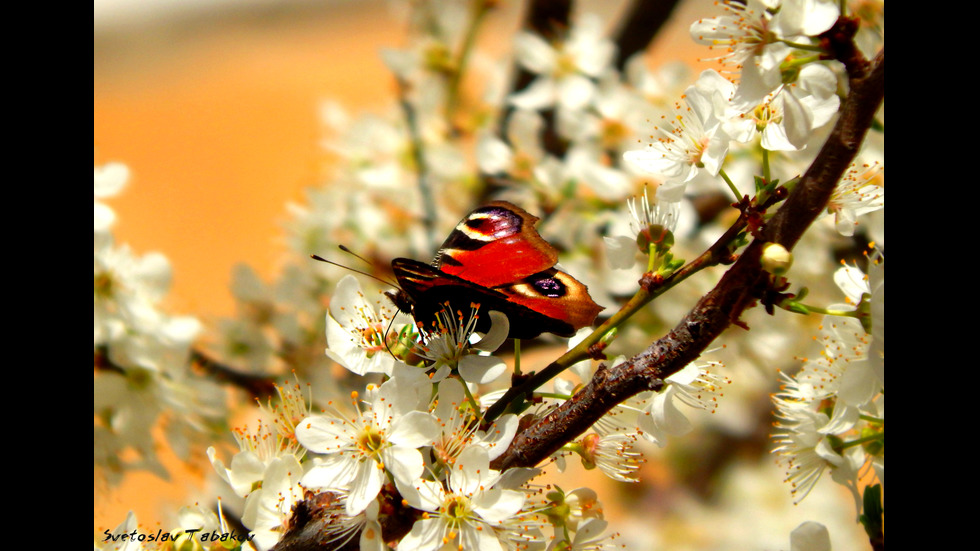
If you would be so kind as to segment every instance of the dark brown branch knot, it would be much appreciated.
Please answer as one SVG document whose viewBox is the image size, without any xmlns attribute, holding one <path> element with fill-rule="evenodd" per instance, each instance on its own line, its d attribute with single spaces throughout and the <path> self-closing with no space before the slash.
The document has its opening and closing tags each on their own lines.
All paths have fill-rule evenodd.
<svg viewBox="0 0 980 551">
<path fill-rule="evenodd" d="M 788 298 L 792 298 L 794 295 L 783 293 L 791 286 L 787 278 L 778 276 L 772 276 L 770 286 L 764 292 L 760 301 L 768 315 L 774 315 L 775 307 Z"/>
<path fill-rule="evenodd" d="M 608 359 L 604 352 L 605 348 L 609 345 L 605 342 L 601 341 L 590 346 L 587 351 L 587 355 L 592 359 L 597 360 L 603 360 Z"/>
<path fill-rule="evenodd" d="M 841 16 L 832 27 L 819 36 L 821 48 L 827 52 L 820 58 L 837 60 L 843 63 L 850 77 L 857 78 L 868 73 L 869 63 L 857 48 L 854 39 L 859 28 L 860 22 L 859 18 L 852 18 Z"/>
<path fill-rule="evenodd" d="M 330 491 L 318 492 L 307 491 L 303 499 L 295 504 L 282 537 L 272 550 L 277 551 L 320 551 L 326 549 L 333 551 L 357 551 L 360 547 L 360 532 L 366 527 L 351 522 L 351 518 L 347 516 L 344 502 L 339 494 Z M 382 534 L 376 535 L 386 541 L 398 541 L 407 534 L 421 513 L 403 504 L 403 500 L 392 483 L 387 483 L 379 494 L 379 509 L 378 516 Z"/>
<path fill-rule="evenodd" d="M 343 531 L 344 506 L 338 494 L 331 492 L 316 493 L 307 491 L 304 499 L 294 504 L 292 511 L 282 538 L 275 547 L 275 551 L 301 551 L 330 548 L 339 551 L 354 551 L 360 548 L 359 538 L 355 536 L 346 541 L 334 541 L 338 531 Z"/>
<path fill-rule="evenodd" d="M 646 272 L 641 277 L 638 283 L 641 288 L 648 292 L 653 292 L 664 283 L 664 277 L 660 274 L 650 272 Z"/>
</svg>

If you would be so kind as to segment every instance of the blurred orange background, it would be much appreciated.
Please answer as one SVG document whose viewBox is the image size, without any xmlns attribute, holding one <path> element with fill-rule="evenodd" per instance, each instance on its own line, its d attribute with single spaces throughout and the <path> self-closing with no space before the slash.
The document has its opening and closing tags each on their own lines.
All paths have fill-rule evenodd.
<svg viewBox="0 0 980 551">
<path fill-rule="evenodd" d="M 273 278 L 285 247 L 282 240 L 287 201 L 301 201 L 304 188 L 322 183 L 325 165 L 318 105 L 325 98 L 339 101 L 353 113 L 382 110 L 394 102 L 394 81 L 380 59 L 379 49 L 404 47 L 405 30 L 384 1 L 293 2 L 229 4 L 139 15 L 123 20 L 97 1 L 94 58 L 94 119 L 95 165 L 117 160 L 129 166 L 133 177 L 122 194 L 107 201 L 119 217 L 114 233 L 118 242 L 130 244 L 136 253 L 162 251 L 173 263 L 174 283 L 166 306 L 172 313 L 198 316 L 203 322 L 234 313 L 229 284 L 234 263 L 247 262 L 266 278 Z M 201 479 L 200 469 L 211 469 L 207 464 L 188 470 L 171 457 L 172 482 L 165 483 L 148 474 L 133 474 L 116 490 L 95 486 L 96 531 L 117 526 L 132 509 L 143 524 L 165 522 Z M 651 64 L 681 58 L 690 62 L 706 51 L 695 48 L 686 31 L 691 21 L 710 10 L 710 2 L 698 1 L 674 13 L 675 24 L 652 49 Z M 520 20 L 523 4 L 503 2 L 482 36 L 481 49 L 503 54 Z M 584 6 L 615 15 L 625 2 L 583 2 Z"/>
</svg>

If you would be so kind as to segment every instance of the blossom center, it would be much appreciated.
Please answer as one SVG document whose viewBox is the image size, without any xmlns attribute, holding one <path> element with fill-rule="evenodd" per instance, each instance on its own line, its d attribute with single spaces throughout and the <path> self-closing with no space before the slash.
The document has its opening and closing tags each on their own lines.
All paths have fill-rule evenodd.
<svg viewBox="0 0 980 551">
<path fill-rule="evenodd" d="M 571 53 L 562 51 L 559 55 L 556 64 L 554 72 L 554 76 L 557 80 L 577 73 L 578 69 L 575 56 Z"/>
<path fill-rule="evenodd" d="M 457 523 L 462 521 L 469 517 L 472 509 L 470 501 L 468 497 L 457 495 L 448 496 L 441 509 L 442 515 L 451 523 Z"/>
<path fill-rule="evenodd" d="M 374 456 L 381 449 L 385 442 L 384 437 L 376 427 L 372 426 L 367 426 L 360 434 L 357 441 L 357 445 L 365 454 Z"/>
<path fill-rule="evenodd" d="M 357 332 L 361 342 L 361 348 L 367 352 L 369 357 L 375 352 L 380 351 L 385 349 L 384 344 L 383 327 L 378 323 L 373 323 L 365 317 L 365 320 L 368 324 L 362 327 L 358 327 L 354 330 Z"/>
<path fill-rule="evenodd" d="M 768 124 L 778 124 L 782 122 L 782 114 L 776 111 L 776 109 L 769 103 L 763 103 L 756 107 L 753 113 L 753 117 L 756 122 L 756 127 L 759 132 L 763 131 Z"/>
</svg>

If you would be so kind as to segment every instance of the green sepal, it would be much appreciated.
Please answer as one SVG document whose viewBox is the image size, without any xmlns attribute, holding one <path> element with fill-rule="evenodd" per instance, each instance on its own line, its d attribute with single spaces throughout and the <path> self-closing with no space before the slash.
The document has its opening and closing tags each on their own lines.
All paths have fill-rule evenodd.
<svg viewBox="0 0 980 551">
<path fill-rule="evenodd" d="M 879 541 L 883 542 L 883 511 L 882 492 L 880 483 L 875 485 L 866 487 L 863 496 L 863 512 L 858 519 L 863 526 L 869 538 L 873 542 Z"/>
</svg>

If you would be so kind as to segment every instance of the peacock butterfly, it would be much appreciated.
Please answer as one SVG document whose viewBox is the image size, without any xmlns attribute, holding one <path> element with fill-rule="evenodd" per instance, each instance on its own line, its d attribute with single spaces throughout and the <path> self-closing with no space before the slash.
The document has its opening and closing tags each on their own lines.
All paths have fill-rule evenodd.
<svg viewBox="0 0 980 551">
<path fill-rule="evenodd" d="M 554 268 L 558 258 L 558 251 L 543 239 L 533 227 L 539 218 L 508 202 L 496 201 L 479 207 L 460 221 L 442 245 L 431 264 L 405 258 L 396 258 L 391 263 L 393 272 L 401 287 L 400 291 L 389 291 L 388 296 L 400 310 L 412 314 L 418 323 L 429 324 L 448 302 L 452 312 L 469 311 L 471 304 L 480 304 L 480 314 L 476 331 L 487 332 L 491 320 L 486 313 L 492 310 L 503 312 L 510 321 L 509 338 L 529 339 L 548 332 L 565 337 L 571 337 L 576 330 L 592 324 L 602 308 L 591 299 L 586 286 L 568 274 Z"/>
</svg>

